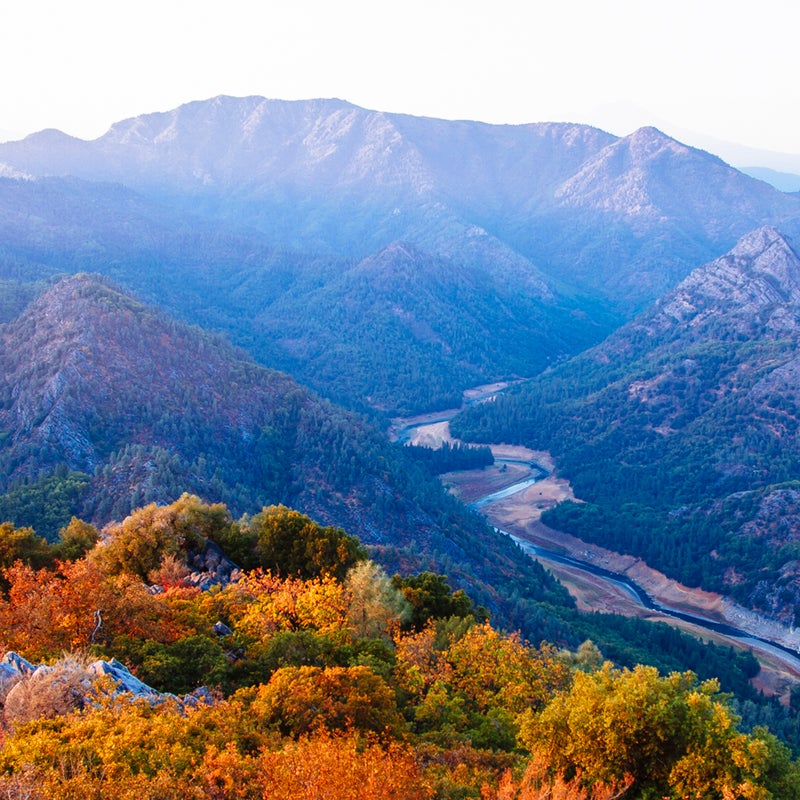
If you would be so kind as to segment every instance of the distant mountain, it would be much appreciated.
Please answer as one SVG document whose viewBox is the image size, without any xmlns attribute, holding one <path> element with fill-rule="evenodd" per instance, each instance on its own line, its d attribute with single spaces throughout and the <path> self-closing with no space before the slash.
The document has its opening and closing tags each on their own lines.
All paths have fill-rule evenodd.
<svg viewBox="0 0 800 800">
<path fill-rule="evenodd" d="M 524 272 L 515 276 L 509 269 L 503 277 L 486 269 L 456 263 L 446 258 L 430 255 L 409 244 L 393 243 L 379 252 L 342 269 L 340 273 L 314 285 L 298 281 L 254 320 L 256 340 L 271 343 L 261 359 L 289 372 L 320 391 L 343 402 L 354 397 L 365 398 L 371 407 L 413 413 L 414 409 L 461 405 L 461 388 L 485 383 L 488 375 L 508 378 L 534 374 L 598 340 L 611 317 L 595 306 L 592 319 L 577 302 L 542 303 Z"/>
<path fill-rule="evenodd" d="M 260 231 L 196 216 L 117 184 L 96 183 L 74 178 L 0 180 L 0 321 L 11 319 L 47 279 L 84 269 L 101 272 L 181 318 L 228 334 L 267 365 L 284 369 L 322 393 L 348 405 L 410 411 L 459 404 L 462 389 L 498 378 L 528 375 L 601 339 L 614 318 L 598 305 L 557 296 L 519 258 L 504 260 L 500 252 L 493 268 L 427 253 L 411 245 L 394 243 L 361 261 L 276 249 Z M 484 235 L 475 230 L 462 244 L 462 252 L 481 245 Z"/>
<path fill-rule="evenodd" d="M 751 176 L 768 183 L 781 191 L 789 193 L 795 193 L 800 192 L 800 174 L 778 171 L 765 167 L 751 166 L 753 167 L 743 167 L 741 171 Z"/>
<path fill-rule="evenodd" d="M 800 216 L 800 202 L 737 171 L 707 153 L 689 148 L 649 127 L 621 139 L 588 126 L 553 123 L 506 126 L 461 121 L 455 122 L 368 111 L 338 100 L 294 101 L 220 97 L 117 123 L 101 138 L 88 143 L 48 130 L 19 142 L 0 145 L 0 164 L 33 175 L 73 175 L 91 180 L 116 181 L 203 213 L 254 225 L 279 247 L 363 258 L 399 240 L 431 253 L 502 272 L 509 261 L 540 281 L 539 294 L 552 291 L 552 283 L 609 297 L 627 309 L 661 295 L 699 263 L 723 253 L 748 231 L 763 224 L 786 224 Z"/>
<path fill-rule="evenodd" d="M 568 602 L 567 594 L 505 538 L 494 535 L 477 516 L 467 513 L 427 474 L 363 420 L 316 397 L 285 375 L 259 366 L 220 339 L 175 322 L 86 274 L 64 279 L 41 296 L 15 321 L 0 328 L 0 517 L 20 525 L 50 521 L 50 536 L 74 514 L 100 525 L 146 502 L 170 502 L 185 491 L 227 504 L 235 515 L 258 512 L 264 505 L 284 502 L 324 523 L 339 525 L 375 548 L 376 557 L 390 568 L 447 570 L 453 580 L 513 627 L 530 624 L 531 636 L 544 618 L 529 601 Z M 517 609 L 515 597 L 528 597 Z"/>
<path fill-rule="evenodd" d="M 744 237 L 730 253 L 692 272 L 677 288 L 595 348 L 530 383 L 518 394 L 470 411 L 453 427 L 466 438 L 517 441 L 552 449 L 579 496 L 592 503 L 559 509 L 550 521 L 582 536 L 637 555 L 684 581 L 733 594 L 759 610 L 791 622 L 800 617 L 800 570 L 795 555 L 800 542 L 800 261 L 796 247 L 775 228 L 762 228 Z"/>
<path fill-rule="evenodd" d="M 708 153 L 683 145 L 652 128 L 643 128 L 603 149 L 573 176 L 559 186 L 556 194 L 557 208 L 550 215 L 566 240 L 557 244 L 574 258 L 558 262 L 559 277 L 619 300 L 650 301 L 672 287 L 695 265 L 728 249 L 741 236 L 765 223 L 783 225 L 787 231 L 797 230 L 798 208 L 795 200 L 735 170 Z"/>
</svg>

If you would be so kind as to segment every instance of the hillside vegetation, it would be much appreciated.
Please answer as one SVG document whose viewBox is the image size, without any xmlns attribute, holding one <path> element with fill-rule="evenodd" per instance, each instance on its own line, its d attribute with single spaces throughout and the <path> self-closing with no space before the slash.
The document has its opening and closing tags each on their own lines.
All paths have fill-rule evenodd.
<svg viewBox="0 0 800 800">
<path fill-rule="evenodd" d="M 429 569 L 445 573 L 511 627 L 519 627 L 536 640 L 567 635 L 537 608 L 537 603 L 571 604 L 568 594 L 550 575 L 445 493 L 432 473 L 362 418 L 317 397 L 284 374 L 265 369 L 221 339 L 176 322 L 95 277 L 79 275 L 61 281 L 0 332 L 0 509 L 2 517 L 52 539 L 74 514 L 99 527 L 148 502 L 171 503 L 187 490 L 209 501 L 225 503 L 236 516 L 273 504 L 288 504 L 327 524 L 344 527 L 374 549 L 375 557 L 391 571 Z"/>
<path fill-rule="evenodd" d="M 389 579 L 342 530 L 322 527 L 287 507 L 274 507 L 234 524 L 224 507 L 186 496 L 167 507 L 146 506 L 101 533 L 74 519 L 52 552 L 16 546 L 17 558 L 4 568 L 0 615 L 5 647 L 32 661 L 50 660 L 53 665 L 28 674 L 18 656 L 6 656 L 0 676 L 5 738 L 0 755 L 0 788 L 11 797 L 224 798 L 521 798 L 608 799 L 615 797 L 791 798 L 800 796 L 800 775 L 787 750 L 762 729 L 745 735 L 715 680 L 702 682 L 689 672 L 661 676 L 654 668 L 614 669 L 589 642 L 573 653 L 529 645 L 516 634 L 500 634 L 462 592 L 452 592 L 445 578 L 431 573 Z M 134 697 L 119 690 L 111 679 L 92 679 L 79 658 L 63 659 L 64 650 L 124 660 L 140 678 L 168 695 Z M 236 552 L 248 568 L 233 572 L 225 552 Z M 4 542 L 25 541 L 24 532 L 4 531 Z"/>
<path fill-rule="evenodd" d="M 264 364 L 287 371 L 303 383 L 350 408 L 406 413 L 453 407 L 465 388 L 497 380 L 531 376 L 595 343 L 636 310 L 671 289 L 697 265 L 722 254 L 750 230 L 769 223 L 790 233 L 800 231 L 800 201 L 732 168 L 713 155 L 686 146 L 650 127 L 620 138 L 588 126 L 568 124 L 491 125 L 377 113 L 337 100 L 285 102 L 257 97 L 220 97 L 120 122 L 91 143 L 51 130 L 0 145 L 0 160 L 17 179 L 0 179 L 0 281 L 6 281 L 14 299 L 0 305 L 0 314 L 12 314 L 44 278 L 87 270 L 104 274 L 177 317 L 226 333 Z"/>
</svg>

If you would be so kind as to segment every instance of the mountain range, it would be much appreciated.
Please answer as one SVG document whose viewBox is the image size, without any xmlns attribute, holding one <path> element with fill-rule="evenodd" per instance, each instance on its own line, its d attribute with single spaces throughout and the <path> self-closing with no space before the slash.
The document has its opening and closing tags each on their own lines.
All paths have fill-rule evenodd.
<svg viewBox="0 0 800 800">
<path fill-rule="evenodd" d="M 456 507 L 432 490 L 397 449 L 385 449 L 373 427 L 294 384 L 378 418 L 454 407 L 469 386 L 496 380 L 534 379 L 517 394 L 473 411 L 455 426 L 477 438 L 550 446 L 588 505 L 555 511 L 564 525 L 589 536 L 601 534 L 687 582 L 718 588 L 779 617 L 793 614 L 792 529 L 795 475 L 795 240 L 800 232 L 800 200 L 648 127 L 621 138 L 587 126 L 555 123 L 506 126 L 379 113 L 336 100 L 288 101 L 221 97 L 119 122 L 93 142 L 49 130 L 0 147 L 0 316 L 2 322 L 2 489 L 20 506 L 44 480 L 60 480 L 64 506 L 98 520 L 120 516 L 140 501 L 170 499 L 179 488 L 224 501 L 238 514 L 268 502 L 287 502 L 392 551 L 385 563 L 407 557 L 417 534 L 440 566 L 480 545 L 455 546 L 445 532 Z M 242 351 L 186 331 L 184 321 L 227 335 Z M 110 285 L 87 278 L 58 280 L 87 270 L 113 279 Z M 752 533 L 760 513 L 770 534 Z M 161 317 L 141 300 L 182 321 Z"/>
<path fill-rule="evenodd" d="M 102 138 L 87 142 L 51 130 L 0 146 L 3 179 L 0 189 L 1 278 L 19 285 L 31 276 L 89 269 L 105 274 L 180 317 L 226 333 L 265 364 L 290 371 L 299 380 L 349 406 L 407 412 L 449 406 L 470 384 L 529 376 L 599 341 L 631 313 L 670 289 L 698 265 L 723 253 L 752 228 L 771 223 L 790 235 L 799 229 L 800 200 L 736 171 L 711 154 L 688 147 L 649 127 L 621 139 L 587 126 L 556 123 L 502 126 L 373 112 L 336 100 L 284 102 L 256 97 L 221 97 L 116 123 Z M 352 320 L 370 320 L 368 337 Z"/>
</svg>

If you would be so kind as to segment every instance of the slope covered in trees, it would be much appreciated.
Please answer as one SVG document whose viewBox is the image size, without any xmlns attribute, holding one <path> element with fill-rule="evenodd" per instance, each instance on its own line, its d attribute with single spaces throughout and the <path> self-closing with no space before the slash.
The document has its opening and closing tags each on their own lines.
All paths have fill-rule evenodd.
<svg viewBox="0 0 800 800">
<path fill-rule="evenodd" d="M 551 623 L 534 605 L 538 602 L 569 603 L 568 595 L 544 570 L 446 495 L 435 478 L 364 420 L 314 396 L 285 375 L 262 368 L 221 340 L 175 322 L 106 284 L 84 275 L 65 279 L 40 298 L 18 319 L 0 330 L 0 508 L 6 518 L 52 538 L 73 513 L 97 525 L 122 516 L 145 502 L 170 502 L 188 490 L 210 501 L 225 502 L 236 516 L 273 504 L 288 504 L 328 524 L 344 527 L 375 548 L 376 557 L 393 570 L 404 567 L 445 572 L 478 600 L 533 637 L 544 638 Z"/>
<path fill-rule="evenodd" d="M 7 280 L 12 299 L 0 305 L 0 314 L 13 312 L 42 276 L 89 269 L 105 274 L 175 315 L 227 333 L 267 366 L 288 370 L 303 383 L 350 407 L 408 412 L 447 407 L 468 386 L 511 377 L 528 377 L 597 341 L 625 316 L 674 286 L 695 265 L 723 253 L 749 230 L 768 223 L 799 231 L 800 201 L 729 167 L 710 154 L 689 148 L 649 127 L 621 139 L 588 126 L 561 124 L 498 126 L 376 113 L 339 101 L 282 102 L 257 98 L 222 97 L 120 122 L 100 139 L 85 143 L 52 130 L 0 146 L 0 161 L 21 179 L 0 179 L 0 280 Z"/>
<path fill-rule="evenodd" d="M 24 181 L 0 178 L 0 323 L 14 318 L 31 298 L 64 273 L 87 271 L 103 274 L 172 315 L 227 334 L 265 365 L 286 371 L 324 395 L 355 407 L 406 411 L 451 406 L 465 388 L 509 375 L 534 374 L 554 360 L 597 342 L 614 318 L 598 304 L 555 294 L 526 268 L 513 260 L 499 273 L 457 252 L 437 255 L 399 241 L 362 260 L 334 253 L 315 254 L 313 242 L 297 241 L 293 250 L 276 246 L 264 232 L 186 212 L 118 185 L 95 184 L 68 178 Z"/>
<path fill-rule="evenodd" d="M 797 541 L 798 409 L 797 345 L 800 340 L 800 259 L 790 241 L 775 229 L 764 228 L 744 238 L 731 253 L 695 271 L 679 287 L 596 348 L 536 380 L 512 396 L 470 410 L 452 426 L 460 437 L 475 441 L 513 440 L 551 449 L 581 498 L 591 502 L 561 506 L 548 517 L 553 525 L 618 550 L 634 553 L 681 581 L 731 594 L 759 610 L 793 624 L 798 607 Z"/>
</svg>

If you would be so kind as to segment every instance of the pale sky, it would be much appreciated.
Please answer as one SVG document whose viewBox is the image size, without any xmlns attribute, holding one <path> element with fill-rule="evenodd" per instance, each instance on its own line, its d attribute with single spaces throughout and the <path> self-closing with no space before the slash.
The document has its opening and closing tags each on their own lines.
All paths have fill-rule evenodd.
<svg viewBox="0 0 800 800">
<path fill-rule="evenodd" d="M 50 126 L 82 138 L 96 138 L 117 120 L 223 94 L 295 99 L 335 96 L 374 110 L 502 123 L 565 121 L 591 123 L 620 135 L 650 123 L 686 141 L 696 134 L 764 149 L 800 155 L 800 113 L 797 58 L 800 29 L 800 4 L 795 0 L 553 0 L 265 0 L 139 0 L 124 4 L 116 0 L 4 0 L 0 26 L 0 134 L 13 139 Z"/>
</svg>

